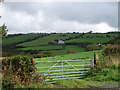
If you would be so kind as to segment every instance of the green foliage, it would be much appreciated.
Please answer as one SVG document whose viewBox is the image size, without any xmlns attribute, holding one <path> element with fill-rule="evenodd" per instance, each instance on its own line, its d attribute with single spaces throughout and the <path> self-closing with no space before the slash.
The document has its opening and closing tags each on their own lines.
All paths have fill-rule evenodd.
<svg viewBox="0 0 120 90">
<path fill-rule="evenodd" d="M 87 48 L 87 52 L 88 51 L 100 50 L 100 48 L 98 44 L 92 44 L 90 45 L 89 45 L 85 48 Z"/>
<path fill-rule="evenodd" d="M 54 56 L 54 54 L 55 56 L 54 51 L 46 51 L 43 53 L 45 57 L 47 57 Z"/>
<path fill-rule="evenodd" d="M 108 44 L 110 45 L 107 45 L 105 49 L 104 48 L 103 52 L 105 56 L 112 55 L 120 55 L 120 46 L 118 45 L 114 45 Z"/>
<path fill-rule="evenodd" d="M 100 67 L 102 66 L 97 66 L 97 68 L 95 68 L 91 69 L 88 73 L 88 77 L 86 78 L 85 79 L 85 80 L 90 81 L 101 81 L 99 82 L 108 81 L 119 81 L 118 67 L 118 66 L 113 65 L 113 66 L 109 68 L 110 67 L 102 68 Z"/>
<path fill-rule="evenodd" d="M 7 29 L 7 25 L 6 27 L 4 23 L 0 28 L 0 38 L 5 38 L 6 35 L 8 30 Z"/>
<path fill-rule="evenodd" d="M 37 74 L 35 73 L 36 69 L 35 64 L 32 58 L 30 58 L 23 56 L 15 56 L 17 57 L 6 58 L 2 60 L 2 82 L 3 80 L 2 87 L 5 88 L 12 88 L 16 85 L 30 85 L 32 83 L 34 82 L 32 81 L 36 82 L 43 81 L 41 80 L 47 78 L 45 77 L 44 77 L 39 74 Z"/>
<path fill-rule="evenodd" d="M 115 40 L 115 44 L 120 45 L 120 39 L 116 41 Z"/>
</svg>

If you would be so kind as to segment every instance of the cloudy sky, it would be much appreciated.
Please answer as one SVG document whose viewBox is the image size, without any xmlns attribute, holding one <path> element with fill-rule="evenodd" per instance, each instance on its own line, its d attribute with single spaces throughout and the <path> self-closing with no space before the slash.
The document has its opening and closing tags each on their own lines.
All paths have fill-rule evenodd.
<svg viewBox="0 0 120 90">
<path fill-rule="evenodd" d="M 1 4 L 2 14 L 2 19 L 0 23 L 1 25 L 4 23 L 7 25 L 9 34 L 16 33 L 22 33 L 41 32 L 48 32 L 46 33 L 54 32 L 58 32 L 62 33 L 67 32 L 87 32 L 91 30 L 95 32 L 102 32 L 117 31 L 118 23 L 118 3 L 116 2 L 6 2 Z"/>
</svg>

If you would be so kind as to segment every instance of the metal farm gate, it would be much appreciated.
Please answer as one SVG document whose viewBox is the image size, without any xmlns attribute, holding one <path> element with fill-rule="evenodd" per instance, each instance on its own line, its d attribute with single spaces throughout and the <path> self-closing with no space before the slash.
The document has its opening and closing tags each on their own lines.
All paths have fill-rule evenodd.
<svg viewBox="0 0 120 90">
<path fill-rule="evenodd" d="M 94 67 L 94 60 L 88 59 L 84 59 L 86 60 L 66 60 L 50 61 L 38 61 L 34 62 L 36 63 L 36 66 L 38 70 L 37 72 L 45 75 L 48 75 L 47 79 L 44 81 L 47 81 L 51 83 L 53 83 L 57 80 L 69 79 L 80 78 L 84 78 L 86 73 L 91 68 L 89 67 Z M 39 67 L 39 66 L 43 66 L 44 67 Z"/>
</svg>

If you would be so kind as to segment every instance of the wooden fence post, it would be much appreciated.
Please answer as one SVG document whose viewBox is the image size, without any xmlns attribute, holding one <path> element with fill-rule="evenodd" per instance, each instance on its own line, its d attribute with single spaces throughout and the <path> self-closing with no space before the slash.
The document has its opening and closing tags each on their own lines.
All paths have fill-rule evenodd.
<svg viewBox="0 0 120 90">
<path fill-rule="evenodd" d="M 98 56 L 97 54 L 94 54 L 94 64 L 96 67 Z"/>
</svg>

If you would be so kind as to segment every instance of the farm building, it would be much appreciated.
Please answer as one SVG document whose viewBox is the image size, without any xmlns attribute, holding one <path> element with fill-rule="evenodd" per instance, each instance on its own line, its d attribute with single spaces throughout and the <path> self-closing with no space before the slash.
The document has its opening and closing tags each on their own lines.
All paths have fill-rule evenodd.
<svg viewBox="0 0 120 90">
<path fill-rule="evenodd" d="M 63 40 L 59 40 L 58 43 L 59 44 L 64 44 L 64 41 Z"/>
</svg>

